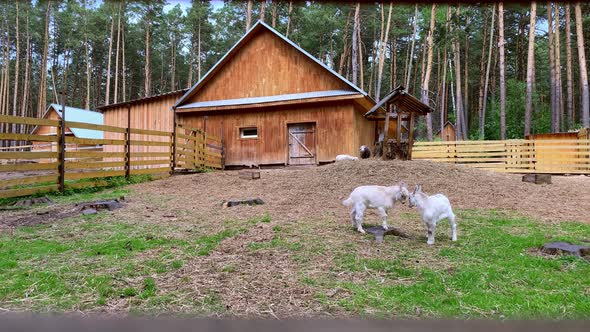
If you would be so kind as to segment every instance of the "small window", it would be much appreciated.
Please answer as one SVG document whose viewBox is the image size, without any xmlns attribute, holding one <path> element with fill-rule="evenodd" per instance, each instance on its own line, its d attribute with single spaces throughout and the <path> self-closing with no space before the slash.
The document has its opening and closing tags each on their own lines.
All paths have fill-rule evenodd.
<svg viewBox="0 0 590 332">
<path fill-rule="evenodd" d="M 252 128 L 240 128 L 240 138 L 257 138 L 258 136 L 257 129 L 256 127 Z"/>
</svg>

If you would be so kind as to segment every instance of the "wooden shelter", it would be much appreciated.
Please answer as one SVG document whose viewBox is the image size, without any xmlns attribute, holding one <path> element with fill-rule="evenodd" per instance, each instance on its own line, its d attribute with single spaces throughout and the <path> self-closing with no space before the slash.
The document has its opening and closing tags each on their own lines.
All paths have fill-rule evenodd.
<svg viewBox="0 0 590 332">
<path fill-rule="evenodd" d="M 174 106 L 178 123 L 205 131 L 223 139 L 225 166 L 264 165 L 312 165 L 334 161 L 337 154 L 359 155 L 359 146 L 374 144 L 375 133 L 373 123 L 363 116 L 375 103 L 365 92 L 338 74 L 291 41 L 260 20 L 248 31 L 208 73 L 178 100 Z"/>
<path fill-rule="evenodd" d="M 78 122 L 99 125 L 103 125 L 103 115 L 98 112 L 66 106 L 65 121 Z M 74 137 L 84 139 L 102 139 L 104 135 L 103 131 L 77 128 L 66 128 L 65 136 Z M 66 143 L 66 151 L 102 151 L 102 146 L 95 144 Z M 32 151 L 39 152 L 58 152 L 58 147 L 56 142 L 46 142 L 32 141 Z M 42 118 L 52 120 L 59 120 L 63 117 L 62 106 L 57 104 L 50 104 Z M 57 132 L 56 127 L 39 125 L 33 128 L 31 132 L 32 135 L 57 136 Z"/>
<path fill-rule="evenodd" d="M 380 130 L 375 130 L 384 134 L 377 139 L 381 144 L 387 148 L 383 150 L 383 157 L 390 155 L 398 159 L 411 160 L 411 153 L 414 140 L 414 133 L 415 121 L 417 116 L 424 116 L 429 113 L 434 111 L 431 107 L 423 103 L 413 96 L 407 93 L 402 86 L 398 86 L 369 110 L 365 115 L 366 118 L 377 121 L 376 126 L 380 124 L 381 119 L 384 127 Z M 395 135 L 393 141 L 389 139 L 391 125 L 395 126 Z M 393 151 L 388 154 L 388 150 Z"/>
<path fill-rule="evenodd" d="M 448 121 L 447 121 L 443 127 L 443 131 L 441 133 L 440 129 L 436 134 L 441 140 L 446 141 L 454 141 L 456 137 L 456 133 L 455 126 L 452 122 Z"/>
</svg>

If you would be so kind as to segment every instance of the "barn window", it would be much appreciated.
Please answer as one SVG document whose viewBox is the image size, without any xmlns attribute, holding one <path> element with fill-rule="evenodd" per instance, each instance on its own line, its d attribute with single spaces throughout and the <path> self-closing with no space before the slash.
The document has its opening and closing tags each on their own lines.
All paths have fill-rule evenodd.
<svg viewBox="0 0 590 332">
<path fill-rule="evenodd" d="M 240 128 L 240 138 L 256 138 L 258 137 L 257 128 L 255 127 L 249 127 L 247 128 Z"/>
</svg>

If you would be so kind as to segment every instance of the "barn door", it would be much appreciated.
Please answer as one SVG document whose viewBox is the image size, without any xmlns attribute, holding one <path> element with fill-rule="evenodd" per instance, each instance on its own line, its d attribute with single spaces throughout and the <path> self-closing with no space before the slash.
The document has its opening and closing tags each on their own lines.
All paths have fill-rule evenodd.
<svg viewBox="0 0 590 332">
<path fill-rule="evenodd" d="M 312 165 L 316 164 L 315 137 L 315 123 L 303 123 L 301 124 L 288 124 L 288 149 L 289 165 Z"/>
</svg>

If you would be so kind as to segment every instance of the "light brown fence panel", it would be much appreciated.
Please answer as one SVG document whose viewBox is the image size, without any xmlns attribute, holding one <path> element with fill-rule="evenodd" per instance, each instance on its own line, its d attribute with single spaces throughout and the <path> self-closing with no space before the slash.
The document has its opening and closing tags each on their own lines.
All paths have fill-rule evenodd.
<svg viewBox="0 0 590 332">
<path fill-rule="evenodd" d="M 57 136 L 39 135 L 20 133 L 0 133 L 0 141 L 4 142 L 11 146 L 10 151 L 0 150 L 0 198 L 6 198 L 30 195 L 57 190 L 58 168 L 57 152 L 47 151 L 35 151 L 30 141 L 49 146 L 54 145 L 60 140 Z M 41 126 L 55 127 L 54 132 L 59 132 L 59 121 L 53 120 L 0 115 L 0 123 L 6 123 L 8 128 L 16 125 L 19 129 L 36 126 Z"/>
<path fill-rule="evenodd" d="M 501 172 L 518 173 L 576 174 L 590 174 L 590 139 L 560 139 L 542 140 L 536 139 L 534 140 L 479 141 L 433 142 L 416 142 L 413 151 L 413 159 L 430 160 L 440 162 L 462 164 L 477 168 Z"/>
</svg>

